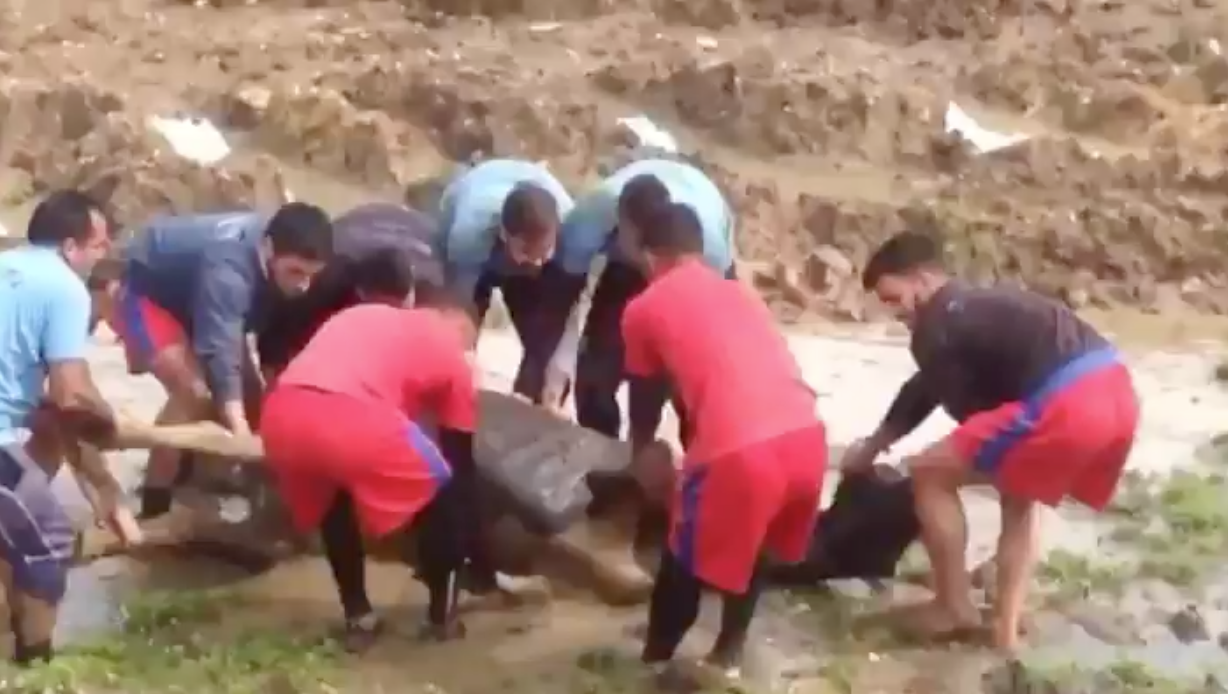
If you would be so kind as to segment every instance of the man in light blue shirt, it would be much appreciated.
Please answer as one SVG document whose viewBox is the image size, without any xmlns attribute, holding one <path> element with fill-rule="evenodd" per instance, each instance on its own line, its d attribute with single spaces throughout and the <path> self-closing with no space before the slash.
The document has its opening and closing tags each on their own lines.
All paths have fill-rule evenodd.
<svg viewBox="0 0 1228 694">
<path fill-rule="evenodd" d="M 566 275 L 587 277 L 601 257 L 605 260 L 583 328 L 573 306 L 567 331 L 552 361 L 562 365 L 554 371 L 575 374 L 576 410 L 580 424 L 616 438 L 621 432 L 621 415 L 615 394 L 623 382 L 621 318 L 624 305 L 645 287 L 638 230 L 652 224 L 655 211 L 674 202 L 692 206 L 703 226 L 704 262 L 732 279 L 733 275 L 733 213 L 719 188 L 703 171 L 686 162 L 665 158 L 645 158 L 620 168 L 579 201 L 563 224 L 558 258 Z M 630 422 L 632 430 L 641 431 L 652 441 L 668 392 L 663 384 L 630 383 L 629 396 L 648 403 L 630 410 L 656 413 L 652 421 Z M 685 441 L 685 422 L 679 412 Z"/>
<path fill-rule="evenodd" d="M 57 605 L 65 593 L 68 563 L 72 555 L 74 528 L 49 487 L 61 461 L 33 453 L 60 448 L 46 441 L 64 431 L 85 439 L 105 439 L 114 432 L 114 415 L 95 387 L 85 358 L 91 319 L 90 296 L 81 278 L 111 247 L 106 218 L 94 202 L 77 191 L 58 191 L 42 201 L 32 214 L 27 234 L 29 245 L 0 253 L 0 531 L 0 561 L 6 576 L 7 603 L 14 616 L 15 657 L 21 664 L 49 658 Z M 101 518 L 120 526 L 119 488 L 113 477 L 92 458 L 75 453 L 75 442 L 64 440 L 67 460 L 77 467 L 78 479 L 88 486 Z"/>
<path fill-rule="evenodd" d="M 495 289 L 499 289 L 525 351 L 513 386 L 514 392 L 538 404 L 558 405 L 563 393 L 546 393 L 547 373 L 566 326 L 572 304 L 582 294 L 587 276 L 564 273 L 557 253 L 568 243 L 560 237 L 560 221 L 572 210 L 572 200 L 560 182 L 543 165 L 519 160 L 496 159 L 483 162 L 460 173 L 441 194 L 438 256 L 444 265 L 446 285 L 451 292 L 474 301 L 480 315 L 484 316 Z"/>
</svg>

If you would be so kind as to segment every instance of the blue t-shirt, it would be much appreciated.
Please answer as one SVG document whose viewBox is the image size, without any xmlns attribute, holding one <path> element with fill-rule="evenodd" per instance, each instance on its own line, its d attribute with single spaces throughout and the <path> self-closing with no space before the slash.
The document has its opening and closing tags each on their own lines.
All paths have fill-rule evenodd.
<svg viewBox="0 0 1228 694">
<path fill-rule="evenodd" d="M 0 253 L 0 444 L 17 441 L 28 417 L 41 402 L 49 366 L 57 362 L 85 359 L 87 350 L 91 301 L 84 282 L 67 264 L 56 249 L 39 246 L 25 246 Z"/>
<path fill-rule="evenodd" d="M 597 188 L 579 200 L 569 216 L 564 221 L 560 235 L 560 246 L 556 253 L 564 270 L 572 275 L 587 274 L 594 259 L 601 254 L 608 254 L 613 261 L 628 262 L 619 251 L 612 235 L 618 224 L 618 201 L 624 187 L 633 178 L 646 174 L 656 176 L 668 190 L 673 202 L 687 204 L 694 209 L 703 227 L 704 241 L 704 257 L 707 264 L 720 273 L 726 273 L 733 263 L 733 215 L 723 195 L 713 181 L 699 169 L 687 163 L 668 159 L 644 159 L 623 167 L 600 183 Z"/>
<path fill-rule="evenodd" d="M 439 257 L 443 260 L 448 286 L 463 296 L 471 295 L 481 275 L 489 269 L 499 271 L 506 260 L 496 253 L 501 214 L 505 199 L 517 185 L 525 183 L 536 184 L 551 194 L 557 203 L 560 220 L 572 211 L 573 201 L 563 186 L 545 167 L 535 163 L 517 160 L 498 159 L 483 162 L 462 172 L 445 189 L 440 200 L 439 237 Z"/>
</svg>

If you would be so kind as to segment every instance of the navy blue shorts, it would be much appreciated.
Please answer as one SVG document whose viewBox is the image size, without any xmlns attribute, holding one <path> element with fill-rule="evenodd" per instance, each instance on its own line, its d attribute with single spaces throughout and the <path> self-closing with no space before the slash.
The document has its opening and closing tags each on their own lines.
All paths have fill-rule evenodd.
<svg viewBox="0 0 1228 694">
<path fill-rule="evenodd" d="M 75 531 L 71 520 L 53 494 L 47 473 L 30 458 L 19 443 L 0 446 L 0 556 L 12 569 L 14 587 L 20 592 L 51 603 L 58 603 L 65 595 L 68 571 L 74 551 Z"/>
</svg>

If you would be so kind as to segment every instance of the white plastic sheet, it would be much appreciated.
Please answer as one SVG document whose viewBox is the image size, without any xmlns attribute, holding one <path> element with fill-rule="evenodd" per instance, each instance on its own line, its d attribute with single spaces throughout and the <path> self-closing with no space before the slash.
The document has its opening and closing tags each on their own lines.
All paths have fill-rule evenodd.
<svg viewBox="0 0 1228 694">
<path fill-rule="evenodd" d="M 231 149 L 223 133 L 207 119 L 201 117 L 183 116 L 162 117 L 156 115 L 148 120 L 149 126 L 160 134 L 177 154 L 198 164 L 209 166 L 217 163 L 230 154 Z"/>
<path fill-rule="evenodd" d="M 988 153 L 1006 148 L 1028 139 L 1029 135 L 1021 133 L 1005 133 L 992 130 L 981 125 L 954 102 L 949 102 L 945 113 L 944 124 L 946 133 L 955 133 L 968 142 L 980 153 Z"/>
<path fill-rule="evenodd" d="M 619 118 L 617 122 L 632 132 L 637 138 L 641 147 L 655 148 L 671 153 L 677 153 L 679 148 L 676 138 L 666 130 L 659 126 L 645 115 Z"/>
</svg>

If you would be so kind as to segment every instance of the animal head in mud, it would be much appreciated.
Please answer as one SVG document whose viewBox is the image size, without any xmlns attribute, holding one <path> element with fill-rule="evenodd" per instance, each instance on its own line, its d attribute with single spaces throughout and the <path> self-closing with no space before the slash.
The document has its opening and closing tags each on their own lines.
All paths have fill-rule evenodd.
<svg viewBox="0 0 1228 694">
<path fill-rule="evenodd" d="M 889 466 L 880 466 L 864 474 L 846 475 L 837 487 L 832 504 L 820 514 L 809 556 L 799 565 L 774 567 L 770 576 L 774 582 L 789 585 L 809 585 L 817 582 L 841 578 L 879 579 L 895 577 L 897 565 L 904 552 L 919 537 L 911 480 Z"/>
</svg>

